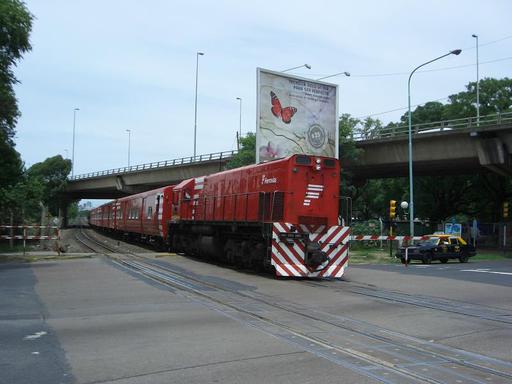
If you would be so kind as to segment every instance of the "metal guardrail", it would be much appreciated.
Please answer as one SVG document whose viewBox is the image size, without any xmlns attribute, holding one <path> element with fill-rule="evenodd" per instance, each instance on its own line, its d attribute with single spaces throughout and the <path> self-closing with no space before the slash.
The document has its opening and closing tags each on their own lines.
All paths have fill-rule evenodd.
<svg viewBox="0 0 512 384">
<path fill-rule="evenodd" d="M 478 122 L 477 117 L 466 118 L 433 122 L 412 125 L 412 134 L 418 134 L 444 132 L 465 129 L 482 129 L 506 123 L 512 123 L 512 112 L 503 113 L 481 116 Z M 356 141 L 364 141 L 408 135 L 408 125 L 401 125 L 399 126 L 390 126 L 372 130 L 365 132 L 360 130 L 354 133 L 353 138 Z"/>
<path fill-rule="evenodd" d="M 183 157 L 175 159 L 117 168 L 101 171 L 77 175 L 69 178 L 72 181 L 111 175 L 116 175 L 139 171 L 210 161 L 228 159 L 237 154 L 238 150 L 232 150 L 207 154 L 198 156 Z M 498 125 L 505 123 L 512 123 L 512 112 L 480 116 L 479 121 L 474 117 L 418 124 L 412 125 L 413 134 L 432 133 L 450 131 L 461 129 L 476 128 L 480 129 Z M 401 125 L 399 126 L 390 126 L 363 132 L 360 130 L 356 130 L 353 135 L 353 140 L 358 141 L 366 141 L 385 138 L 390 138 L 408 135 L 408 125 Z"/>
<path fill-rule="evenodd" d="M 219 152 L 196 156 L 185 157 L 169 160 L 148 163 L 127 167 L 123 167 L 77 175 L 70 177 L 69 180 L 79 180 L 92 178 L 111 175 L 115 175 L 146 170 L 156 169 L 160 168 L 205 162 L 215 160 L 227 160 L 234 156 L 239 151 L 235 150 L 227 151 Z"/>
</svg>

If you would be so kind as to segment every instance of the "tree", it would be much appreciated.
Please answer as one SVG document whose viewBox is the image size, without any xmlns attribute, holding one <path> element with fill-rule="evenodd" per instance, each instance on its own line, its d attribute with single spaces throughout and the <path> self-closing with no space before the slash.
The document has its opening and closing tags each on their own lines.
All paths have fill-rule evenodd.
<svg viewBox="0 0 512 384">
<path fill-rule="evenodd" d="M 14 75 L 13 68 L 18 60 L 27 52 L 31 49 L 29 37 L 32 26 L 32 21 L 33 17 L 26 8 L 23 2 L 16 0 L 0 0 L 0 134 L 0 139 L 6 140 L 12 145 L 12 139 L 15 133 L 15 126 L 20 113 L 18 109 L 17 102 L 13 87 L 18 81 Z"/>
<path fill-rule="evenodd" d="M 232 169 L 251 164 L 255 164 L 256 160 L 255 154 L 256 152 L 256 137 L 254 133 L 249 132 L 245 137 L 241 137 L 240 141 L 241 145 L 239 152 L 227 163 L 226 168 L 228 169 Z"/>
<path fill-rule="evenodd" d="M 58 214 L 58 210 L 62 199 L 61 194 L 65 189 L 67 182 L 67 177 L 71 170 L 71 160 L 63 159 L 61 155 L 58 155 L 53 157 L 49 158 L 42 162 L 35 164 L 27 170 L 26 175 L 29 180 L 34 180 L 42 184 L 43 186 L 42 202 L 48 206 L 51 214 L 56 215 Z"/>
<path fill-rule="evenodd" d="M 500 113 L 506 112 L 512 110 L 512 79 L 506 78 L 501 79 L 485 78 L 480 81 L 479 86 L 480 114 L 481 116 L 489 114 Z M 456 119 L 476 116 L 476 82 L 471 82 L 465 87 L 468 90 L 449 96 L 449 102 L 445 107 L 444 115 L 446 119 Z"/>
<path fill-rule="evenodd" d="M 440 102 L 434 101 L 436 102 L 428 102 L 422 106 L 418 106 L 411 114 L 413 124 L 418 124 L 441 121 L 445 119 L 445 113 L 446 106 Z M 405 113 L 400 119 L 402 125 L 408 125 L 408 113 Z"/>
<path fill-rule="evenodd" d="M 13 87 L 18 81 L 14 75 L 13 68 L 24 53 L 31 49 L 29 39 L 32 23 L 32 16 L 20 0 L 0 0 L 0 170 L 0 213 L 13 208 L 11 199 L 14 186 L 21 182 L 23 166 L 19 153 L 15 150 L 13 141 L 17 120 L 20 115 Z"/>
</svg>

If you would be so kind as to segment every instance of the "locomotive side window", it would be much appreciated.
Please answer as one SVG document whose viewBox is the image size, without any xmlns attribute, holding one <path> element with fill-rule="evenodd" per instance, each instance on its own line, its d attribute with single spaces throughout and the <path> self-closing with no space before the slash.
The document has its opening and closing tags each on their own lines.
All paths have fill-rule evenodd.
<svg viewBox="0 0 512 384">
<path fill-rule="evenodd" d="M 297 155 L 296 160 L 296 164 L 301 165 L 310 165 L 311 163 L 311 159 L 309 156 L 303 155 Z"/>
<path fill-rule="evenodd" d="M 149 206 L 147 210 L 147 219 L 151 219 L 152 217 L 152 208 L 154 207 L 150 206 Z"/>
<path fill-rule="evenodd" d="M 331 168 L 335 167 L 335 160 L 333 159 L 324 159 L 324 166 L 327 167 L 333 167 Z"/>
</svg>

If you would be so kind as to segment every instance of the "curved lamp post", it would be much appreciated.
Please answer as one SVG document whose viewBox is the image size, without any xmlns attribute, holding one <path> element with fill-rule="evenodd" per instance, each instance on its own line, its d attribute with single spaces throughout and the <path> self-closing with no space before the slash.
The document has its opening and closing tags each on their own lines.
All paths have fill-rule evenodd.
<svg viewBox="0 0 512 384">
<path fill-rule="evenodd" d="M 341 72 L 334 74 L 330 75 L 316 79 L 317 80 L 322 80 L 333 77 L 340 75 L 346 75 L 344 76 L 348 77 L 352 75 L 348 72 L 346 71 L 342 72 Z"/>
<path fill-rule="evenodd" d="M 298 66 L 283 70 L 280 72 L 286 72 L 296 69 L 304 67 L 308 69 L 311 69 L 311 65 L 307 64 L 303 64 L 303 65 Z"/>
<path fill-rule="evenodd" d="M 413 237 L 414 235 L 414 224 L 413 183 L 413 175 L 412 152 L 412 124 L 411 107 L 410 86 L 412 75 L 420 68 L 426 65 L 450 55 L 459 55 L 462 51 L 461 49 L 457 49 L 451 51 L 448 53 L 429 61 L 422 64 L 417 67 L 410 73 L 408 81 L 408 143 L 409 165 L 409 204 L 410 214 L 409 218 L 410 224 L 410 236 Z"/>
</svg>

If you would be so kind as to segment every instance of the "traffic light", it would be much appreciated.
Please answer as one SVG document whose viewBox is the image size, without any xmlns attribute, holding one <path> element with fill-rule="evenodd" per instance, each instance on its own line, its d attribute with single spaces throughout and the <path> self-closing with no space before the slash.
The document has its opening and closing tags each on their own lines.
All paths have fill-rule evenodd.
<svg viewBox="0 0 512 384">
<path fill-rule="evenodd" d="M 508 202 L 503 202 L 503 218 L 505 219 L 509 217 L 509 206 Z"/>
<path fill-rule="evenodd" d="M 389 205 L 389 215 L 390 219 L 394 219 L 396 216 L 396 200 L 390 200 Z"/>
</svg>

